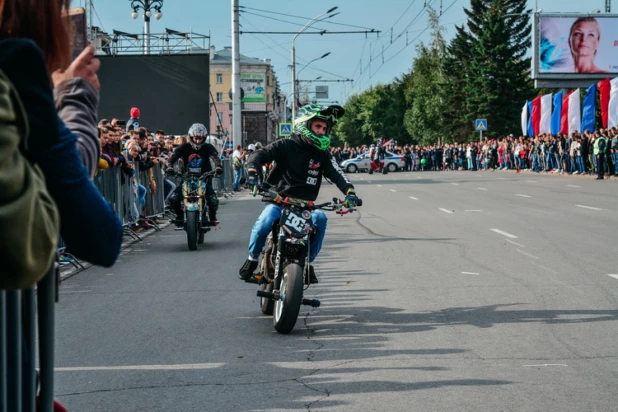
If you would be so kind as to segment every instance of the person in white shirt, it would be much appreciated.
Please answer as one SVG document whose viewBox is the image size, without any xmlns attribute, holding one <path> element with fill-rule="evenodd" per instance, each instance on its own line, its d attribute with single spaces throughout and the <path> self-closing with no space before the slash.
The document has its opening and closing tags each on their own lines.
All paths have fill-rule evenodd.
<svg viewBox="0 0 618 412">
<path fill-rule="evenodd" d="M 233 191 L 239 191 L 240 189 L 239 187 L 241 178 L 243 174 L 242 171 L 242 160 L 241 160 L 243 156 L 242 149 L 241 145 L 237 145 L 235 150 L 232 155 L 232 164 L 234 171 L 234 176 Z"/>
</svg>

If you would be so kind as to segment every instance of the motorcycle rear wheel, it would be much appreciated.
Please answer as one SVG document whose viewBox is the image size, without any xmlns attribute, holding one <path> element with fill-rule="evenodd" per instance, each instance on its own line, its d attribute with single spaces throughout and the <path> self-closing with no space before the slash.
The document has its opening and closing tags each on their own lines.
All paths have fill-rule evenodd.
<svg viewBox="0 0 618 412">
<path fill-rule="evenodd" d="M 286 334 L 292 331 L 297 320 L 302 301 L 303 291 L 303 270 L 298 264 L 292 263 L 286 266 L 283 270 L 283 277 L 281 281 L 280 292 L 280 298 L 275 302 L 273 322 L 275 329 L 282 334 Z"/>
<path fill-rule="evenodd" d="M 197 211 L 191 211 L 187 213 L 187 219 L 186 224 L 187 238 L 189 250 L 196 250 L 197 248 L 198 233 L 199 229 L 198 225 L 199 221 Z"/>
<path fill-rule="evenodd" d="M 260 307 L 263 314 L 269 315 L 273 315 L 274 305 L 275 301 L 272 299 L 261 297 L 260 300 Z M 267 292 L 272 293 L 274 287 L 273 283 L 266 283 L 261 285 L 260 289 Z"/>
</svg>

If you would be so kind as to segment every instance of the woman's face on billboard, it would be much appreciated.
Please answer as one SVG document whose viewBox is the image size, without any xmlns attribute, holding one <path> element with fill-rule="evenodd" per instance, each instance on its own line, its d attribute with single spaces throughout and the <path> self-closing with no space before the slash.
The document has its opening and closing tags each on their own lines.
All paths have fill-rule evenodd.
<svg viewBox="0 0 618 412">
<path fill-rule="evenodd" d="M 573 27 L 570 39 L 570 46 L 573 53 L 579 56 L 593 56 L 595 55 L 599 45 L 599 40 L 600 36 L 598 24 L 595 22 L 580 22 Z"/>
</svg>

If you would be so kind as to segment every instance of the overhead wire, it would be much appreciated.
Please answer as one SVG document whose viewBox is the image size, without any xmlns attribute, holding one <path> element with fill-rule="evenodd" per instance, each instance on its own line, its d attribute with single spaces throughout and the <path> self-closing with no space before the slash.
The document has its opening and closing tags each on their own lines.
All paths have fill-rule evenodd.
<svg viewBox="0 0 618 412">
<path fill-rule="evenodd" d="M 313 18 L 307 17 L 294 15 L 276 12 L 260 9 L 243 6 L 240 6 L 241 9 L 251 10 L 255 11 L 266 12 L 272 14 L 280 15 L 284 16 L 297 18 L 305 20 L 310 20 Z M 361 26 L 346 24 L 332 21 L 324 21 L 324 23 L 343 26 L 368 30 L 372 30 L 372 28 L 365 27 Z"/>
</svg>

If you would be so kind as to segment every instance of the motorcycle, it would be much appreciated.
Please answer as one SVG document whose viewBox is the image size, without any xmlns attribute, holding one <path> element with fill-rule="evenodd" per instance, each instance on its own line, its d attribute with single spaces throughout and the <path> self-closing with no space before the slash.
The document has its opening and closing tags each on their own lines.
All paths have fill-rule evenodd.
<svg viewBox="0 0 618 412">
<path fill-rule="evenodd" d="M 258 192 L 262 197 L 264 202 L 272 202 L 283 206 L 281 218 L 274 223 L 263 251 L 259 271 L 248 282 L 260 284 L 257 294 L 260 298 L 260 307 L 263 314 L 273 315 L 273 326 L 280 334 L 286 334 L 292 331 L 296 323 L 301 305 L 306 305 L 316 308 L 320 306 L 320 301 L 316 299 L 307 299 L 303 297 L 303 292 L 310 286 L 309 244 L 311 236 L 315 233 L 316 229 L 312 222 L 311 211 L 316 210 L 333 211 L 341 216 L 350 213 L 356 208 L 346 208 L 343 201 L 336 198 L 329 202 L 318 204 L 311 202 L 282 197 L 276 192 L 272 190 L 268 192 Z M 360 198 L 357 207 L 362 205 Z"/>
<path fill-rule="evenodd" d="M 192 172 L 190 167 L 187 173 L 179 176 L 181 180 L 182 188 L 183 200 L 182 204 L 184 212 L 184 229 L 187 234 L 188 250 L 197 250 L 197 244 L 203 244 L 205 233 L 211 230 L 212 225 L 209 219 L 208 210 L 208 205 L 205 199 L 207 180 L 215 176 L 216 171 L 211 171 L 200 175 L 201 171 L 197 173 Z"/>
</svg>

